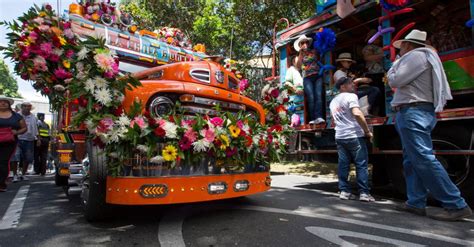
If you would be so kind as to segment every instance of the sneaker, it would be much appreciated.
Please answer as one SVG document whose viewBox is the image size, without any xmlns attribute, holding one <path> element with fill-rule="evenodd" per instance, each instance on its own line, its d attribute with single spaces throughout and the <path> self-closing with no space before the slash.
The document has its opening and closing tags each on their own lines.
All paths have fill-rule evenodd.
<svg viewBox="0 0 474 247">
<path fill-rule="evenodd" d="M 314 120 L 314 124 L 318 124 L 325 123 L 325 120 L 322 118 L 316 118 L 318 119 Z"/>
<path fill-rule="evenodd" d="M 316 124 L 316 120 L 312 120 L 308 122 L 310 123 L 308 124 Z"/>
<path fill-rule="evenodd" d="M 404 203 L 400 205 L 396 205 L 395 209 L 399 211 L 402 211 L 412 213 L 421 216 L 426 216 L 426 212 L 425 208 L 417 208 L 409 205 L 405 203 Z"/>
<path fill-rule="evenodd" d="M 12 182 L 15 183 L 19 181 L 18 177 L 19 176 L 15 175 L 14 174 Z"/>
<path fill-rule="evenodd" d="M 472 211 L 469 206 L 467 206 L 461 209 L 445 209 L 442 211 L 438 213 L 431 215 L 429 215 L 429 217 L 437 220 L 446 221 L 456 221 L 461 220 L 464 218 L 470 217 L 472 215 Z"/>
<path fill-rule="evenodd" d="M 20 180 L 27 181 L 31 180 L 26 176 L 20 176 Z"/>
<path fill-rule="evenodd" d="M 341 191 L 339 197 L 342 200 L 350 200 L 352 196 L 353 195 L 349 192 Z"/>
<path fill-rule="evenodd" d="M 373 198 L 370 194 L 362 193 L 361 193 L 359 197 L 359 200 L 365 202 L 373 202 L 375 201 L 374 196 Z"/>
</svg>

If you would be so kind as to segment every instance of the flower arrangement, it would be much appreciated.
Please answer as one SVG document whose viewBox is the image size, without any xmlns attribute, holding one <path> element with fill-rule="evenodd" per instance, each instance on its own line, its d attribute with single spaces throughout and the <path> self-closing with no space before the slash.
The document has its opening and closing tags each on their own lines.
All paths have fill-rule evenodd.
<svg viewBox="0 0 474 247">
<path fill-rule="evenodd" d="M 215 173 L 222 171 L 228 172 L 268 170 L 270 162 L 278 160 L 285 151 L 289 133 L 287 109 L 288 95 L 292 89 L 288 86 L 279 87 L 268 85 L 263 90 L 263 103 L 267 113 L 267 126 L 262 124 L 244 112 L 235 113 L 223 112 L 217 107 L 215 116 L 190 116 L 181 111 L 179 105 L 170 115 L 153 117 L 145 111 L 141 102 L 135 102 L 127 112 L 121 106 L 125 90 L 140 86 L 140 82 L 128 76 L 118 77 L 118 62 L 103 40 L 92 38 L 80 41 L 70 30 L 70 24 L 57 18 L 48 4 L 41 7 L 35 6 L 18 19 L 22 23 L 3 23 L 10 27 L 12 32 L 8 34 L 9 44 L 8 48 L 3 48 L 16 64 L 15 71 L 27 79 L 32 80 L 36 89 L 48 96 L 54 109 L 59 109 L 68 99 L 78 106 L 78 111 L 73 120 L 77 126 L 84 124 L 94 144 L 104 149 L 108 159 L 108 170 L 111 175 L 126 175 L 127 167 L 142 163 L 165 166 L 186 174 L 197 170 L 196 165 L 206 161 L 217 169 Z"/>
<path fill-rule="evenodd" d="M 51 5 L 46 4 L 40 7 L 36 6 L 28 10 L 24 15 L 19 18 L 19 23 L 15 21 L 11 23 L 4 22 L 0 23 L 8 26 L 13 31 L 8 34 L 9 43 L 8 47 L 2 47 L 7 57 L 11 57 L 16 63 L 15 69 L 16 73 L 20 75 L 22 79 L 34 81 L 33 86 L 36 90 L 40 91 L 42 95 L 48 96 L 55 109 L 62 105 L 65 99 L 63 92 L 67 85 L 72 80 L 74 68 L 72 64 L 77 55 L 78 41 L 70 28 L 71 23 L 60 20 L 54 15 Z"/>
</svg>

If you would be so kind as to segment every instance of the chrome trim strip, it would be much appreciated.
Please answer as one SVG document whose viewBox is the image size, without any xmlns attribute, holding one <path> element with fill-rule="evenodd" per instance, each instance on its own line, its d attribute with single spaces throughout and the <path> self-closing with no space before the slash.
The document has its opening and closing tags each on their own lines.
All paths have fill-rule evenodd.
<svg viewBox="0 0 474 247">
<path fill-rule="evenodd" d="M 198 68 L 190 70 L 189 74 L 192 78 L 205 83 L 210 84 L 210 71 L 209 69 Z"/>
</svg>

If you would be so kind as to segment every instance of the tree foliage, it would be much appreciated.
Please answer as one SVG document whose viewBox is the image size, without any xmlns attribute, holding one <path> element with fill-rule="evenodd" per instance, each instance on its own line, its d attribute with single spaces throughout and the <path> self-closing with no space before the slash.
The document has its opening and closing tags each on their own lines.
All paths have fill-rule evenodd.
<svg viewBox="0 0 474 247">
<path fill-rule="evenodd" d="M 21 97 L 18 92 L 18 87 L 17 82 L 14 78 L 10 72 L 8 67 L 4 61 L 4 60 L 0 58 L 0 93 L 9 97 L 14 97 L 18 98 Z"/>
<path fill-rule="evenodd" d="M 139 25 L 151 29 L 164 26 L 176 27 L 186 32 L 194 43 L 205 43 L 208 54 L 218 54 L 229 57 L 231 40 L 232 38 L 232 58 L 240 60 L 247 60 L 253 57 L 265 47 L 271 48 L 274 23 L 281 18 L 286 18 L 292 23 L 296 23 L 313 15 L 314 11 L 314 0 L 306 0 L 292 1 L 288 0 L 266 1 L 244 0 L 225 1 L 209 0 L 183 1 L 141 0 L 121 0 L 125 7 L 135 18 Z M 286 27 L 282 24 L 278 30 Z"/>
</svg>

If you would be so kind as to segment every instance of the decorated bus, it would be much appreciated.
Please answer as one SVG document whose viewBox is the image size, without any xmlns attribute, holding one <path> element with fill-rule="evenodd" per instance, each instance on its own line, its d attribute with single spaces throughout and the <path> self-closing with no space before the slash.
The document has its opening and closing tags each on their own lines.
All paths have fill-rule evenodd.
<svg viewBox="0 0 474 247">
<path fill-rule="evenodd" d="M 117 10 L 114 6 L 102 1 L 87 2 L 70 5 L 69 19 L 58 19 L 51 5 L 35 6 L 17 20 L 6 24 L 10 29 L 8 47 L 4 47 L 5 54 L 15 62 L 15 70 L 23 79 L 32 81 L 33 87 L 49 98 L 55 115 L 54 133 L 57 140 L 53 148 L 57 169 L 56 184 L 68 187 L 71 178 L 75 178 L 81 186 L 81 196 L 86 219 L 95 220 L 104 218 L 112 205 L 151 205 L 195 202 L 240 197 L 266 191 L 270 188 L 269 163 L 280 158 L 284 154 L 288 135 L 286 109 L 288 90 L 268 87 L 263 106 L 240 94 L 240 79 L 204 53 L 205 48 L 201 43 L 193 46 L 180 30 L 169 28 L 163 28 L 155 31 L 141 30 L 134 26 L 128 15 Z M 272 116 L 270 121 L 266 121 L 266 116 Z"/>
<path fill-rule="evenodd" d="M 267 79 L 285 83 L 285 74 L 291 63 L 290 58 L 296 54 L 294 42 L 302 35 L 313 38 L 315 48 L 325 47 L 320 59 L 321 75 L 323 79 L 323 100 L 324 123 L 316 124 L 309 124 L 304 98 L 300 96 L 295 98 L 292 103 L 293 114 L 299 121 L 295 127 L 298 131 L 298 140 L 294 153 L 301 155 L 313 155 L 323 159 L 337 157 L 334 135 L 334 126 L 329 109 L 329 103 L 336 93 L 333 76 L 337 58 L 342 54 L 353 54 L 344 58 L 351 60 L 354 64 L 348 71 L 358 76 L 368 76 L 364 48 L 369 45 L 378 46 L 383 55 L 381 62 L 383 69 L 379 80 L 372 78 L 374 82 L 371 86 L 380 88 L 381 96 L 374 107 L 379 110 L 366 117 L 374 133 L 374 141 L 371 147 L 372 182 L 379 185 L 390 183 L 401 193 L 406 192 L 402 166 L 402 150 L 399 137 L 394 127 L 395 112 L 390 105 L 394 91 L 388 85 L 385 75 L 397 55 L 393 42 L 404 37 L 414 28 L 427 31 L 429 43 L 437 49 L 444 67 L 454 99 L 449 101 L 444 111 L 437 114 L 438 123 L 433 132 L 433 145 L 435 154 L 446 169 L 450 177 L 462 191 L 463 196 L 473 203 L 474 193 L 473 151 L 474 137 L 473 127 L 474 107 L 472 99 L 474 91 L 474 1 L 465 0 L 447 1 L 357 1 L 317 1 L 317 14 L 297 24 L 290 25 L 276 34 L 274 45 L 279 54 L 279 73 Z M 376 44 L 377 39 L 382 42 Z"/>
</svg>

